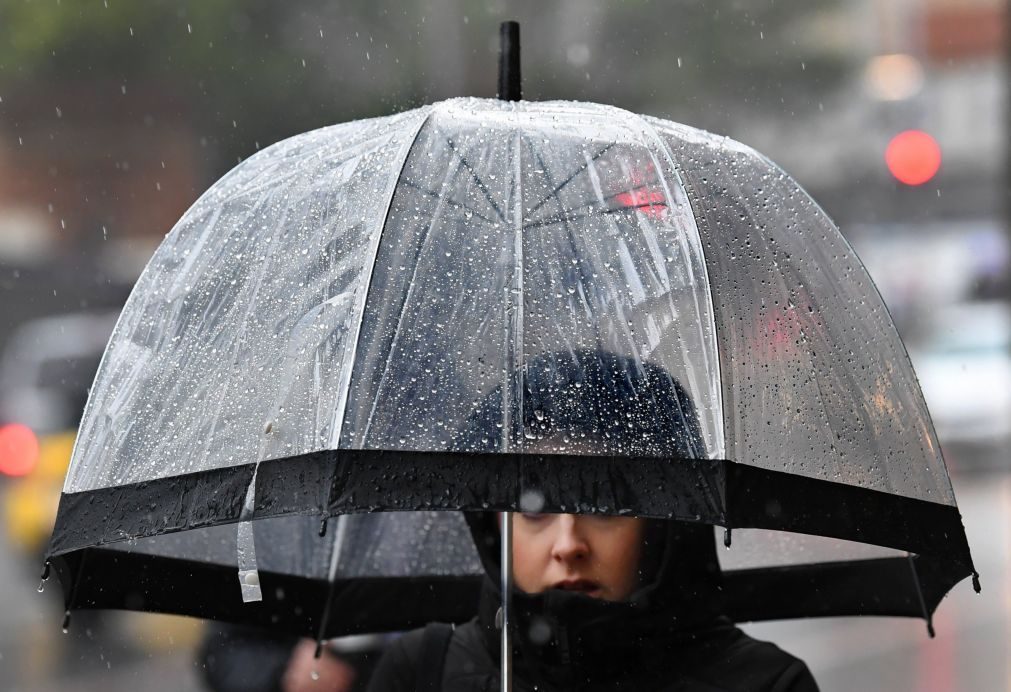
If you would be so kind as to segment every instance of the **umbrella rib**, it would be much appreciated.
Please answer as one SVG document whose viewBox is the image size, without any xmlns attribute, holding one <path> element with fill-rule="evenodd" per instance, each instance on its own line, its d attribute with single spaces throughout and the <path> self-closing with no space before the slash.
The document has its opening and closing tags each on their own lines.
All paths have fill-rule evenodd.
<svg viewBox="0 0 1011 692">
<path fill-rule="evenodd" d="M 404 180 L 403 184 L 437 200 L 441 200 L 452 206 L 462 209 L 470 211 L 476 216 L 487 223 L 493 223 L 492 219 L 461 203 L 451 199 L 446 199 L 440 196 L 438 192 L 433 191 L 423 187 L 408 180 Z"/>
<path fill-rule="evenodd" d="M 569 225 L 569 220 L 567 216 L 564 216 L 564 208 L 560 200 L 556 195 L 552 195 L 558 202 L 563 214 L 561 220 L 570 249 L 572 253 L 572 257 L 580 257 L 580 252 L 576 246 L 575 237 Z M 548 179 L 549 184 L 553 184 L 548 167 L 540 152 L 534 149 L 533 142 L 530 140 L 529 145 L 530 152 L 534 155 Z M 531 226 L 525 225 L 524 224 L 524 231 Z"/>
<path fill-rule="evenodd" d="M 594 203 L 593 203 L 570 209 L 565 209 L 557 214 L 529 224 L 525 224 L 524 228 L 532 228 L 559 222 L 564 218 L 570 218 L 575 220 L 587 217 L 593 213 L 615 213 L 623 211 L 632 211 L 654 207 L 667 207 L 667 202 L 655 202 L 655 201 L 631 205 L 623 205 L 619 207 L 609 207 L 578 216 L 569 216 L 569 212 L 573 212 L 585 209 L 594 210 Z M 619 195 L 626 194 L 625 192 L 618 192 L 602 198 L 607 201 L 616 199 Z M 633 189 L 637 190 L 644 186 L 641 186 Z"/>
<path fill-rule="evenodd" d="M 590 164 L 602 156 L 616 144 L 612 142 L 606 146 L 576 170 L 550 193 L 528 211 L 529 215 L 534 213 L 554 197 L 580 174 L 588 168 Z"/>
<path fill-rule="evenodd" d="M 586 213 L 577 215 L 571 215 L 567 213 L 558 214 L 541 220 L 524 225 L 524 230 L 535 228 L 561 223 L 589 218 L 595 214 L 616 214 L 626 212 L 632 212 L 644 208 L 648 208 L 652 206 L 659 206 L 655 204 L 645 204 L 633 206 L 612 208 L 608 208 L 597 210 L 592 210 Z M 581 207 L 588 209 L 592 207 Z"/>
<path fill-rule="evenodd" d="M 506 223 L 506 218 L 502 211 L 492 197 L 489 189 L 482 179 L 476 173 L 462 153 L 460 152 L 451 138 L 447 137 L 446 140 L 452 152 L 458 156 L 462 164 L 474 180 L 478 187 L 497 214 L 501 222 Z"/>
</svg>

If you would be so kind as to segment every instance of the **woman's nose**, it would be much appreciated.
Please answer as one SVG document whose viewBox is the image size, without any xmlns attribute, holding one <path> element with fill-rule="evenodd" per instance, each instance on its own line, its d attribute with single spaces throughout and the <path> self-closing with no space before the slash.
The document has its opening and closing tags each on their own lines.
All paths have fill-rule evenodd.
<svg viewBox="0 0 1011 692">
<path fill-rule="evenodd" d="M 589 554 L 589 546 L 579 529 L 578 523 L 573 515 L 560 515 L 558 520 L 555 538 L 552 550 L 553 559 L 564 562 L 570 562 L 584 560 Z"/>
</svg>

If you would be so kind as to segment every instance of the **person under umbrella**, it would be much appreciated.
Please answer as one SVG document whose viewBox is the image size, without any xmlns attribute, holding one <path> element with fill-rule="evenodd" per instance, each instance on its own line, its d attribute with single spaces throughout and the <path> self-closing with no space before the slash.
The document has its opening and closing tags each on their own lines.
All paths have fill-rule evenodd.
<svg viewBox="0 0 1011 692">
<path fill-rule="evenodd" d="M 527 496 L 514 520 L 512 610 L 509 617 L 513 640 L 514 690 L 722 690 L 800 692 L 818 689 L 806 664 L 770 643 L 755 641 L 736 628 L 724 614 L 721 577 L 711 526 L 624 516 L 539 513 L 539 498 Z M 524 446 L 527 453 L 692 457 L 702 445 L 694 406 L 682 386 L 660 368 L 610 354 L 581 352 L 536 357 L 525 368 L 523 414 L 526 429 L 538 431 Z M 462 626 L 434 625 L 408 633 L 391 646 L 379 664 L 369 689 L 375 692 L 418 690 L 458 692 L 499 689 L 502 593 L 498 585 L 500 536 L 496 514 L 471 513 L 466 516 L 486 573 L 478 616 Z M 500 428 L 502 392 L 498 388 L 482 402 L 463 437 L 466 443 L 495 449 L 505 431 Z"/>
</svg>

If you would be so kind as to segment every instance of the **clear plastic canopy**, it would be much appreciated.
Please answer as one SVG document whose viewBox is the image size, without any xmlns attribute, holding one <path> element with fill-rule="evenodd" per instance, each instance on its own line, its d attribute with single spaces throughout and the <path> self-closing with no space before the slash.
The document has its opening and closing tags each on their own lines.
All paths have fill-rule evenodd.
<svg viewBox="0 0 1011 692">
<path fill-rule="evenodd" d="M 402 627 L 445 615 L 443 603 L 482 572 L 461 514 L 421 511 L 505 509 L 637 513 L 742 528 L 721 560 L 746 618 L 875 612 L 925 615 L 972 566 L 947 473 L 906 353 L 867 274 L 830 220 L 784 172 L 744 145 L 686 127 L 595 104 L 457 99 L 390 117 L 327 128 L 286 140 L 246 160 L 199 199 L 159 247 L 123 311 L 94 384 L 72 460 L 50 553 L 73 576 L 71 597 L 94 607 L 135 607 L 109 583 L 135 563 L 145 586 L 144 607 L 272 625 L 296 611 L 290 630 L 319 633 Z M 237 569 L 246 599 L 264 599 L 264 610 L 233 604 Z M 922 586 L 906 552 L 927 553 Z M 190 592 L 174 582 L 197 578 L 201 588 Z M 341 513 L 321 539 L 320 520 Z M 325 625 L 334 609 L 347 621 Z"/>
<path fill-rule="evenodd" d="M 123 312 L 92 391 L 65 488 L 70 493 L 340 448 L 431 450 L 487 448 L 467 434 L 474 412 L 495 397 L 504 431 L 492 448 L 517 452 L 538 435 L 524 376 L 531 363 L 575 362 L 603 353 L 631 371 L 662 373 L 695 411 L 702 444 L 692 454 L 952 504 L 953 497 L 925 408 L 901 344 L 862 266 L 823 212 L 781 171 L 745 146 L 689 128 L 598 105 L 457 99 L 392 117 L 333 127 L 286 140 L 243 162 L 197 201 L 156 252 Z M 652 448 L 643 454 L 670 457 L 672 449 Z"/>
</svg>

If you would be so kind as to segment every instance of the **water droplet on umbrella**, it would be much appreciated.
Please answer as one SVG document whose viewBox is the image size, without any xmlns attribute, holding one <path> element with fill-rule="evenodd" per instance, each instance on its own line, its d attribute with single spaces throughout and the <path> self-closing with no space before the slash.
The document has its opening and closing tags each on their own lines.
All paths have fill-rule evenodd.
<svg viewBox="0 0 1011 692">
<path fill-rule="evenodd" d="M 545 500 L 544 495 L 540 491 L 531 489 L 523 492 L 520 498 L 520 510 L 525 513 L 535 514 L 540 513 L 544 506 Z"/>
<path fill-rule="evenodd" d="M 535 617 L 529 628 L 528 634 L 530 641 L 536 645 L 544 645 L 548 643 L 551 637 L 551 627 L 545 619 L 540 617 Z"/>
</svg>

